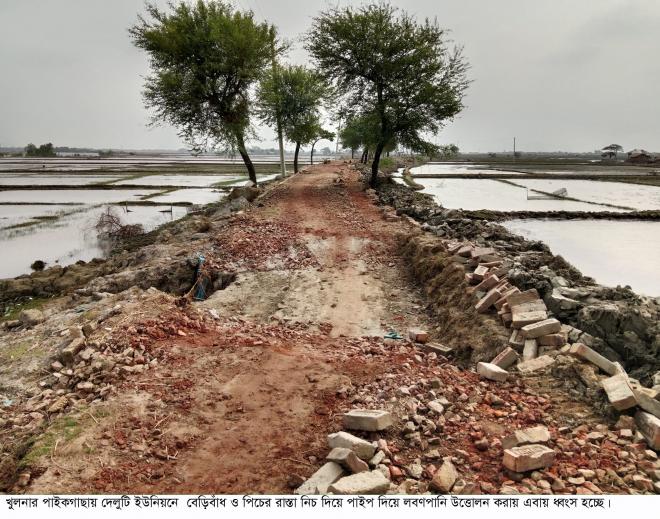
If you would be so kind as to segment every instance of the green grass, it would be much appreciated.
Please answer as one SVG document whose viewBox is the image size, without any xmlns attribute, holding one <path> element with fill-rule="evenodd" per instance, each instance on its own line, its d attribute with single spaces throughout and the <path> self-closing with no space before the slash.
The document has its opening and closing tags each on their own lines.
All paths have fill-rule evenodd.
<svg viewBox="0 0 660 519">
<path fill-rule="evenodd" d="M 22 468 L 35 465 L 42 457 L 52 455 L 55 445 L 62 446 L 78 437 L 82 431 L 82 424 L 74 418 L 66 415 L 55 420 L 46 431 L 35 439 L 27 453 L 20 461 L 19 467 Z"/>
<path fill-rule="evenodd" d="M 19 303 L 11 303 L 6 305 L 2 316 L 0 316 L 0 322 L 5 321 L 9 321 L 17 319 L 21 311 L 31 309 L 40 309 L 48 300 L 48 298 L 31 298 Z"/>
<path fill-rule="evenodd" d="M 79 437 L 82 432 L 87 428 L 93 425 L 101 418 L 109 416 L 110 412 L 105 408 L 96 408 L 92 411 L 88 408 L 84 409 L 80 409 L 78 414 L 74 416 L 70 415 L 57 417 L 40 435 L 35 436 L 30 442 L 30 445 L 26 453 L 22 458 L 19 464 L 19 468 L 25 468 L 37 464 L 41 458 L 52 455 L 56 445 L 60 449 Z M 89 447 L 83 447 L 86 454 L 88 454 L 94 451 Z M 94 424 L 91 420 L 95 420 Z"/>
</svg>

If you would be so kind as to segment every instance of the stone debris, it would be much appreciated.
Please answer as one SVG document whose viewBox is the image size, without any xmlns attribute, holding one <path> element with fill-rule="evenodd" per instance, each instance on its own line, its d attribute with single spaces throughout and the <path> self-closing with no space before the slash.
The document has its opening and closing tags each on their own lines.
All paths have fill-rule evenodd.
<svg viewBox="0 0 660 519">
<path fill-rule="evenodd" d="M 538 356 L 538 345 L 536 339 L 525 339 L 522 357 L 523 362 L 528 361 L 534 359 Z"/>
<path fill-rule="evenodd" d="M 550 440 L 550 434 L 547 427 L 540 425 L 533 427 L 524 429 L 520 429 L 508 436 L 502 439 L 501 443 L 504 449 L 508 449 L 524 445 L 546 443 Z"/>
<path fill-rule="evenodd" d="M 497 288 L 493 288 L 475 305 L 475 309 L 476 309 L 478 313 L 486 313 L 501 296 L 501 294 Z"/>
<path fill-rule="evenodd" d="M 446 460 L 436 472 L 430 484 L 431 488 L 441 493 L 449 493 L 454 486 L 458 477 L 458 473 L 457 470 L 451 461 Z"/>
<path fill-rule="evenodd" d="M 564 346 L 567 342 L 566 336 L 561 333 L 556 333 L 552 334 L 541 336 L 536 339 L 540 347 L 541 346 L 546 346 L 550 347 L 557 348 Z"/>
<path fill-rule="evenodd" d="M 476 280 L 474 281 L 480 282 L 484 280 L 484 278 L 488 272 L 489 271 L 488 267 L 487 267 L 480 265 L 474 271 L 472 275 L 472 279 Z"/>
<path fill-rule="evenodd" d="M 376 470 L 369 472 L 363 472 L 344 477 L 333 483 L 327 489 L 329 493 L 341 495 L 360 495 L 383 494 L 389 490 L 390 485 L 390 481 L 385 477 L 381 471 Z"/>
<path fill-rule="evenodd" d="M 494 358 L 490 363 L 499 367 L 504 370 L 505 370 L 518 361 L 519 357 L 518 353 L 511 347 L 507 347 Z"/>
<path fill-rule="evenodd" d="M 555 359 L 547 355 L 543 355 L 534 359 L 519 363 L 516 367 L 517 367 L 518 371 L 524 374 L 528 374 L 540 370 L 545 369 L 555 363 Z"/>
<path fill-rule="evenodd" d="M 337 433 L 328 434 L 328 444 L 331 449 L 338 447 L 352 449 L 361 460 L 370 460 L 374 455 L 376 451 L 376 447 L 371 443 L 363 439 L 346 432 L 342 431 Z"/>
<path fill-rule="evenodd" d="M 482 362 L 477 363 L 477 372 L 483 377 L 493 381 L 502 382 L 507 380 L 510 374 L 505 370 L 494 364 Z"/>
<path fill-rule="evenodd" d="M 536 289 L 532 289 L 526 291 L 513 294 L 507 296 L 506 301 L 511 307 L 534 301 L 541 300 L 540 295 Z"/>
<path fill-rule="evenodd" d="M 545 335 L 559 332 L 561 329 L 561 323 L 557 319 L 551 318 L 521 327 L 521 331 L 526 339 L 533 339 Z"/>
<path fill-rule="evenodd" d="M 295 490 L 295 494 L 300 495 L 307 495 L 326 494 L 329 489 L 328 487 L 340 479 L 345 473 L 344 469 L 338 463 L 332 462 L 327 462 L 320 468 L 298 488 Z"/>
<path fill-rule="evenodd" d="M 490 247 L 474 247 L 470 252 L 470 257 L 474 259 L 479 259 L 485 256 L 491 256 L 496 254 L 495 249 Z"/>
<path fill-rule="evenodd" d="M 610 375 L 615 375 L 618 373 L 618 369 L 615 364 L 584 344 L 580 343 L 573 343 L 570 349 L 570 353 L 595 365 L 601 369 L 601 370 Z"/>
<path fill-rule="evenodd" d="M 651 448 L 657 451 L 660 451 L 660 418 L 641 410 L 635 414 L 635 422 L 639 431 L 646 440 Z"/>
<path fill-rule="evenodd" d="M 445 409 L 443 404 L 438 400 L 435 400 L 431 401 L 426 404 L 429 409 L 438 415 L 442 415 L 443 414 Z"/>
<path fill-rule="evenodd" d="M 504 449 L 503 465 L 511 471 L 521 473 L 549 467 L 554 463 L 555 457 L 555 451 L 543 445 L 533 444 L 508 449 Z"/>
<path fill-rule="evenodd" d="M 63 364 L 68 365 L 72 364 L 76 355 L 85 348 L 85 338 L 74 338 L 60 353 L 60 359 Z"/>
<path fill-rule="evenodd" d="M 522 333 L 519 329 L 513 329 L 512 334 L 509 340 L 509 344 L 513 347 L 517 349 L 522 350 L 524 346 L 524 342 L 525 340 Z"/>
<path fill-rule="evenodd" d="M 477 313 L 485 314 L 494 306 L 502 324 L 512 330 L 508 344 L 489 344 L 485 347 L 500 353 L 491 355 L 492 362 L 477 362 L 476 371 L 483 378 L 513 379 L 510 384 L 495 386 L 482 379 L 480 387 L 501 388 L 514 396 L 516 386 L 533 393 L 545 404 L 566 409 L 567 402 L 553 399 L 565 391 L 578 400 L 593 401 L 597 410 L 601 412 L 605 394 L 601 389 L 603 376 L 598 370 L 627 379 L 622 366 L 605 358 L 597 350 L 612 358 L 613 350 L 625 359 L 628 346 L 638 354 L 642 354 L 642 346 L 657 330 L 649 328 L 649 316 L 658 314 L 654 306 L 647 315 L 648 306 L 635 304 L 634 313 L 626 314 L 630 291 L 582 284 L 567 267 L 539 263 L 536 258 L 545 260 L 549 252 L 535 248 L 520 248 L 509 239 L 504 244 L 485 223 L 460 219 L 460 211 L 431 211 L 431 216 L 420 214 L 422 229 L 448 238 L 440 240 L 451 255 L 461 251 L 460 258 L 448 256 L 459 269 L 464 269 L 469 286 L 464 290 L 475 299 Z M 441 439 L 458 431 L 446 427 L 467 419 L 475 428 L 470 434 L 474 452 L 492 453 L 494 449 L 519 449 L 529 458 L 514 462 L 517 452 L 507 454 L 512 458 L 509 479 L 492 486 L 481 482 L 481 490 L 487 493 L 554 493 L 601 494 L 616 491 L 649 492 L 655 479 L 649 471 L 660 472 L 660 465 L 650 449 L 646 455 L 644 440 L 653 443 L 653 429 L 644 436 L 622 417 L 620 429 L 610 429 L 604 424 L 581 420 L 584 414 L 576 411 L 573 423 L 582 425 L 557 427 L 559 421 L 550 413 L 540 414 L 509 400 L 508 396 L 492 391 L 478 397 L 463 387 L 450 396 L 450 405 L 442 404 L 444 412 L 437 415 L 427 403 L 437 400 L 435 387 L 423 396 L 407 383 L 408 394 L 400 396 L 410 409 L 402 435 L 412 445 L 433 448 L 429 461 L 443 456 L 433 446 L 443 444 Z M 500 422 L 514 415 L 522 432 L 527 424 L 538 426 L 538 434 L 525 438 L 492 439 L 492 431 L 482 431 L 481 416 L 473 416 L 485 405 Z M 642 412 L 654 419 L 659 409 L 660 371 L 652 389 L 644 388 L 633 377 L 627 382 Z M 479 466 L 483 460 L 467 455 L 467 451 L 452 458 L 462 470 Z M 474 251 L 494 242 L 505 257 L 473 257 Z M 606 469 L 595 463 L 603 456 L 622 462 Z M 502 369 L 516 365 L 520 374 L 537 376 L 517 378 Z M 473 359 L 483 360 L 481 346 L 474 345 L 471 354 Z M 555 454 L 561 463 L 556 472 L 542 470 L 553 463 Z M 432 466 L 425 467 L 424 478 L 432 478 L 439 471 Z M 648 370 L 638 366 L 634 374 L 648 381 Z M 420 245 L 431 251 L 437 241 L 420 239 Z M 468 483 L 456 480 L 453 491 L 459 494 Z M 582 323 L 592 334 L 561 322 Z M 456 345 L 457 354 L 468 353 L 469 345 Z M 547 384 L 547 394 L 538 394 L 539 384 Z M 464 415 L 454 407 L 460 402 L 464 407 Z M 539 288 L 522 291 L 514 285 Z M 389 472 L 405 477 L 393 466 Z M 526 478 L 519 470 L 534 471 Z M 444 379 L 440 389 L 451 389 Z M 439 423 L 426 425 L 428 418 Z M 493 302 L 496 290 L 501 296 Z M 608 342 L 610 335 L 619 342 Z M 561 269 L 558 276 L 551 268 Z M 576 362 L 576 357 L 589 363 Z M 555 386 L 550 377 L 557 377 Z"/>
<path fill-rule="evenodd" d="M 602 386 L 605 391 L 610 402 L 616 410 L 622 411 L 637 406 L 637 400 L 633 391 L 629 384 L 627 376 L 623 374 L 619 374 L 601 381 Z"/>
<path fill-rule="evenodd" d="M 24 326 L 29 328 L 37 325 L 45 321 L 45 316 L 40 310 L 36 309 L 28 309 L 20 312 L 18 316 L 18 321 Z"/>
<path fill-rule="evenodd" d="M 436 343 L 427 343 L 420 346 L 425 351 L 431 353 L 435 353 L 439 355 L 446 355 L 451 353 L 455 350 L 451 347 Z"/>
<path fill-rule="evenodd" d="M 410 329 L 408 334 L 411 341 L 424 344 L 428 342 L 429 338 L 428 332 L 418 329 Z"/>
<path fill-rule="evenodd" d="M 652 396 L 654 392 L 645 388 L 639 387 L 641 388 L 633 388 L 633 392 L 636 400 L 640 408 L 660 419 L 660 402 L 657 398 L 657 396 Z"/>
<path fill-rule="evenodd" d="M 354 409 L 344 414 L 343 419 L 344 427 L 348 429 L 357 430 L 368 431 L 372 432 L 385 430 L 393 424 L 392 418 L 389 412 L 381 410 Z"/>
<path fill-rule="evenodd" d="M 358 457 L 353 450 L 346 448 L 338 447 L 331 450 L 331 451 L 326 458 L 329 461 L 337 463 L 352 473 L 357 473 L 367 471 L 369 470 L 369 465 Z"/>
<path fill-rule="evenodd" d="M 475 286 L 475 292 L 486 292 L 493 288 L 498 284 L 500 280 L 497 275 L 491 274 L 485 276 L 483 280 L 479 284 Z"/>
<path fill-rule="evenodd" d="M 511 321 L 511 326 L 515 329 L 520 329 L 524 327 L 547 319 L 547 312 L 540 310 L 533 310 L 535 311 L 521 312 L 512 312 Z"/>
</svg>

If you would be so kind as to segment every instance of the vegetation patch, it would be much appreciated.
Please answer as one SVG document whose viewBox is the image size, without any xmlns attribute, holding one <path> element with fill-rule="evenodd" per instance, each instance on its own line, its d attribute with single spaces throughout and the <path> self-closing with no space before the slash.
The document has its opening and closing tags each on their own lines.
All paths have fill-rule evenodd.
<svg viewBox="0 0 660 519">
<path fill-rule="evenodd" d="M 50 299 L 46 298 L 29 298 L 16 302 L 9 303 L 4 306 L 2 315 L 0 317 L 0 322 L 13 320 L 17 319 L 21 311 L 31 309 L 39 309 Z"/>
<path fill-rule="evenodd" d="M 68 445 L 81 435 L 83 431 L 98 422 L 100 418 L 107 417 L 110 413 L 107 408 L 96 408 L 92 410 L 87 408 L 81 409 L 77 415 L 60 416 L 48 425 L 42 433 L 29 440 L 25 455 L 21 459 L 19 463 L 19 469 L 37 465 L 44 456 L 54 456 L 60 453 L 60 449 Z M 89 449 L 85 450 L 89 454 Z"/>
<path fill-rule="evenodd" d="M 0 351 L 0 359 L 4 363 L 10 363 L 22 358 L 29 352 L 31 347 L 33 343 L 29 341 L 22 341 L 10 347 Z"/>
</svg>

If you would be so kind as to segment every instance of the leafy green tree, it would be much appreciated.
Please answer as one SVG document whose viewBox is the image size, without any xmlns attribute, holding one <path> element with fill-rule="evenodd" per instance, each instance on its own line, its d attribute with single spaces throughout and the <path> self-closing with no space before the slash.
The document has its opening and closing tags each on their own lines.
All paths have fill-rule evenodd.
<svg viewBox="0 0 660 519">
<path fill-rule="evenodd" d="M 56 156 L 56 154 L 52 143 L 47 143 L 39 146 L 37 153 L 39 157 L 52 157 Z"/>
<path fill-rule="evenodd" d="M 199 1 L 193 3 L 183 2 L 169 4 L 170 12 L 161 11 L 155 4 L 146 4 L 148 19 L 141 16 L 129 32 L 135 45 L 149 54 L 152 73 L 146 80 L 144 90 L 145 103 L 154 113 L 152 124 L 167 123 L 179 128 L 179 135 L 196 151 L 219 148 L 239 152 L 245 164 L 251 181 L 256 183 L 256 172 L 245 145 L 245 140 L 253 134 L 250 122 L 251 88 L 269 66 L 273 57 L 282 51 L 282 47 L 278 45 L 274 27 L 266 23 L 256 23 L 252 12 L 235 10 L 230 4 L 221 0 Z"/>
<path fill-rule="evenodd" d="M 33 157 L 37 156 L 37 148 L 33 143 L 29 143 L 25 148 L 25 156 L 29 157 Z"/>
<path fill-rule="evenodd" d="M 378 142 L 379 128 L 379 119 L 376 113 L 363 113 L 349 118 L 344 129 L 340 132 L 344 139 L 342 146 L 351 148 L 353 159 L 355 149 L 362 148 L 363 152 L 361 162 L 366 163 L 370 152 L 376 148 Z M 386 144 L 383 149 L 384 152 L 393 151 L 396 147 L 396 140 L 392 137 Z"/>
<path fill-rule="evenodd" d="M 313 142 L 320 134 L 320 110 L 324 101 L 330 96 L 330 91 L 326 82 L 322 76 L 316 72 L 301 66 L 288 65 L 275 67 L 261 79 L 257 93 L 257 112 L 261 120 L 268 125 L 275 126 L 279 120 L 285 138 L 296 145 L 294 160 L 294 171 L 298 173 L 298 157 L 301 146 Z"/>
<path fill-rule="evenodd" d="M 623 148 L 621 145 L 617 144 L 610 144 L 610 145 L 603 147 L 601 150 L 605 152 L 604 155 L 609 155 L 611 158 L 612 154 L 616 159 L 618 152 L 623 152 Z"/>
<path fill-rule="evenodd" d="M 350 112 L 376 114 L 378 123 L 370 181 L 372 185 L 376 184 L 380 157 L 387 144 L 394 140 L 414 150 L 428 153 L 436 147 L 424 138 L 425 134 L 438 132 L 444 123 L 463 109 L 462 99 L 469 82 L 466 76 L 468 67 L 460 48 L 449 49 L 444 32 L 435 21 L 426 20 L 420 24 L 410 15 L 386 3 L 378 3 L 359 7 L 331 8 L 315 17 L 305 45 L 321 71 L 344 96 L 345 109 Z"/>
<path fill-rule="evenodd" d="M 355 124 L 351 124 L 353 121 L 348 121 L 345 127 L 340 130 L 339 135 L 340 143 L 343 148 L 351 150 L 351 159 L 354 158 L 355 151 L 359 149 L 363 144 L 363 137 L 358 126 Z"/>
<path fill-rule="evenodd" d="M 25 155 L 28 157 L 52 157 L 56 156 L 53 144 L 51 143 L 42 144 L 37 148 L 34 144 L 30 143 L 25 148 Z"/>
</svg>

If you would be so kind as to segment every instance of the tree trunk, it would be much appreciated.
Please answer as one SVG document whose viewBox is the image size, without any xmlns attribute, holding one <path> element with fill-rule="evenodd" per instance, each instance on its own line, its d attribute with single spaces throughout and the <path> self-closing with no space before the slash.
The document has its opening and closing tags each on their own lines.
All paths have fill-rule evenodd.
<svg viewBox="0 0 660 519">
<path fill-rule="evenodd" d="M 355 159 L 354 158 L 355 149 L 352 148 L 351 151 L 351 160 Z"/>
<path fill-rule="evenodd" d="M 375 187 L 377 185 L 377 181 L 378 171 L 380 159 L 384 146 L 383 144 L 379 143 L 376 147 L 372 164 L 371 172 L 371 176 L 370 183 L 371 187 Z"/>
<path fill-rule="evenodd" d="M 256 186 L 257 184 L 257 180 L 256 171 L 252 162 L 245 147 L 244 138 L 242 130 L 236 131 L 237 147 L 240 155 L 248 171 L 248 175 L 251 182 Z"/>
<path fill-rule="evenodd" d="M 310 162 L 313 166 L 313 160 L 314 150 L 315 144 L 319 141 L 314 141 L 312 145 L 310 157 Z"/>
<path fill-rule="evenodd" d="M 296 142 L 296 145 L 294 157 L 294 173 L 298 173 L 298 159 L 300 147 L 301 146 L 300 142 Z"/>
</svg>

